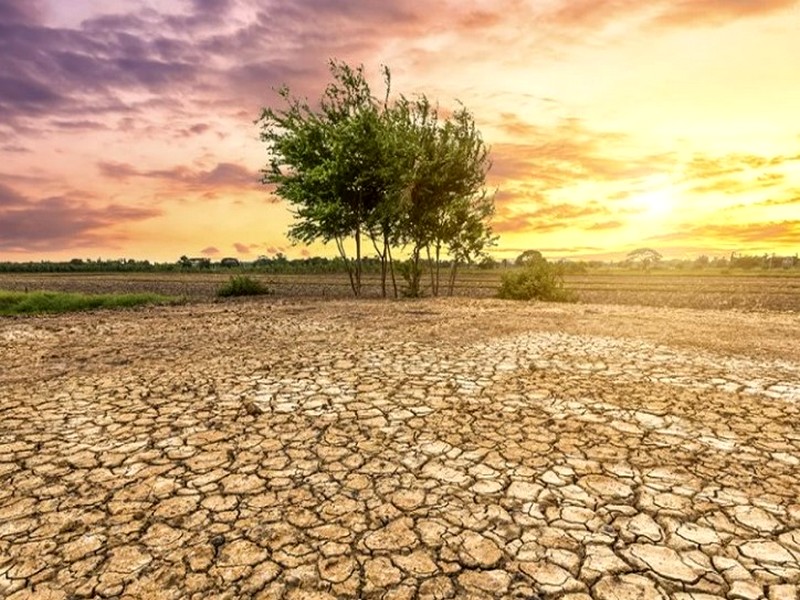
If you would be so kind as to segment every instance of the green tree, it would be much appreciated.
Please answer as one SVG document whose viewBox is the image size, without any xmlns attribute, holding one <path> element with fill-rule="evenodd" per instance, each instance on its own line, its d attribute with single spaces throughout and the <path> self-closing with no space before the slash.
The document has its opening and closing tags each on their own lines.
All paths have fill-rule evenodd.
<svg viewBox="0 0 800 600">
<path fill-rule="evenodd" d="M 387 277 L 391 275 L 395 297 L 397 293 L 392 248 L 410 247 L 411 292 L 419 296 L 422 253 L 430 268 L 432 293 L 438 296 L 443 253 L 452 258 L 451 289 L 458 263 L 476 259 L 494 239 L 487 223 L 493 211 L 493 199 L 482 189 L 489 166 L 488 151 L 470 113 L 463 107 L 442 121 L 437 110 L 424 95 L 412 101 L 404 97 L 390 105 L 390 72 L 384 68 L 385 95 L 382 101 L 374 98 L 361 68 L 331 61 L 330 68 L 333 81 L 327 87 L 316 109 L 291 95 L 287 87 L 278 91 L 286 105 L 283 109 L 264 108 L 258 122 L 270 156 L 268 167 L 262 171 L 264 184 L 275 185 L 275 193 L 291 205 L 296 219 L 289 232 L 291 239 L 305 243 L 334 241 L 348 273 L 353 294 L 361 295 L 364 238 L 369 237 L 380 261 L 383 296 L 387 295 Z M 346 247 L 348 240 L 354 241 L 354 256 L 349 258 Z"/>
<path fill-rule="evenodd" d="M 427 261 L 432 295 L 439 295 L 443 251 L 448 252 L 456 268 L 460 262 L 476 258 L 494 241 L 488 221 L 494 210 L 494 201 L 483 188 L 490 165 L 489 153 L 475 124 L 472 114 L 462 106 L 448 119 L 440 120 L 438 110 L 424 95 L 414 101 L 402 97 L 394 108 L 394 123 L 400 132 L 401 146 L 406 151 L 404 165 L 405 180 L 400 197 L 399 240 L 411 249 L 408 269 L 409 295 L 419 295 L 423 258 Z M 451 291 L 456 270 L 451 271 Z"/>
<path fill-rule="evenodd" d="M 639 264 L 643 269 L 648 269 L 653 265 L 658 264 L 662 257 L 660 253 L 650 248 L 639 248 L 628 253 L 627 258 L 627 262 L 634 264 Z"/>
<path fill-rule="evenodd" d="M 354 295 L 361 295 L 362 257 L 362 238 L 371 215 L 383 197 L 384 189 L 382 153 L 381 122 L 378 103 L 374 99 L 361 67 L 354 69 L 345 64 L 332 61 L 329 67 L 334 80 L 326 88 L 318 110 L 314 110 L 305 102 L 293 97 L 286 86 L 279 91 L 287 106 L 281 110 L 264 109 L 258 122 L 261 126 L 261 139 L 267 144 L 270 155 L 269 167 L 262 171 L 264 184 L 276 184 L 275 193 L 288 201 L 294 208 L 296 219 L 289 232 L 291 239 L 306 243 L 320 239 L 324 242 L 334 241 L 338 251 L 345 263 Z M 349 258 L 344 242 L 352 237 L 355 243 L 355 257 Z"/>
<path fill-rule="evenodd" d="M 515 263 L 518 266 L 528 265 L 528 264 L 540 262 L 545 260 L 543 256 L 540 251 L 531 249 L 523 252 L 516 258 Z"/>
</svg>

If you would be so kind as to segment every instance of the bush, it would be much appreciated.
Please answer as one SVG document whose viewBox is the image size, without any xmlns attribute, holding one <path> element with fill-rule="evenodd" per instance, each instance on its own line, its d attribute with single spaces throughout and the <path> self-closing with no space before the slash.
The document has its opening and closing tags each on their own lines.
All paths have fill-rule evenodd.
<svg viewBox="0 0 800 600">
<path fill-rule="evenodd" d="M 501 284 L 498 293 L 498 297 L 503 299 L 524 300 L 538 300 L 560 302 L 575 302 L 577 299 L 574 293 L 564 287 L 562 266 L 550 264 L 545 259 L 530 262 L 524 269 L 503 274 Z"/>
<path fill-rule="evenodd" d="M 264 295 L 273 293 L 263 284 L 259 281 L 244 275 L 237 276 L 232 276 L 229 281 L 220 287 L 217 291 L 217 295 L 221 297 Z"/>
</svg>

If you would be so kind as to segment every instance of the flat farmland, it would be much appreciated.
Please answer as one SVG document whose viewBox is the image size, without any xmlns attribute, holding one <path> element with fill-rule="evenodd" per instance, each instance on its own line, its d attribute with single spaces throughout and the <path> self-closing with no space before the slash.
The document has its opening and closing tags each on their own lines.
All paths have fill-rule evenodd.
<svg viewBox="0 0 800 600">
<path fill-rule="evenodd" d="M 522 303 L 473 298 L 430 299 L 396 302 L 276 296 L 240 302 L 193 302 L 186 305 L 0 320 L 0 598 L 42 598 L 489 599 L 745 598 L 798 599 L 800 586 L 800 323 L 795 314 L 610 305 Z M 215 289 L 215 277 L 183 281 Z M 109 276 L 77 280 L 110 286 Z"/>
<path fill-rule="evenodd" d="M 656 271 L 651 273 L 636 271 L 612 271 L 566 276 L 565 282 L 582 303 L 637 305 L 695 308 L 800 311 L 800 272 L 783 271 L 728 274 L 693 272 Z M 195 272 L 191 273 L 144 273 L 0 274 L 0 289 L 31 290 L 82 291 L 94 293 L 151 292 L 182 296 L 192 300 L 208 300 L 214 298 L 216 290 L 230 277 L 231 273 Z M 349 298 L 352 294 L 346 274 L 280 274 L 248 273 L 253 277 L 265 283 L 280 297 Z M 473 269 L 465 272 L 457 280 L 453 295 L 468 297 L 493 297 L 500 284 L 502 270 L 483 271 Z M 364 276 L 364 296 L 377 298 L 380 294 L 380 278 L 373 273 Z"/>
</svg>

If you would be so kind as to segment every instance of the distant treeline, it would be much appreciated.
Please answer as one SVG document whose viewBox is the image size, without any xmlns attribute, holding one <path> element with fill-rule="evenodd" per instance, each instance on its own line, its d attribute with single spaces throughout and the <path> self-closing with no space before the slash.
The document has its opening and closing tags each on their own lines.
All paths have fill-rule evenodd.
<svg viewBox="0 0 800 600">
<path fill-rule="evenodd" d="M 7 273 L 176 272 L 228 272 L 232 270 L 271 273 L 347 273 L 347 265 L 341 257 L 308 257 L 291 259 L 280 253 L 273 257 L 262 256 L 252 261 L 244 261 L 234 258 L 226 258 L 216 261 L 206 257 L 196 258 L 180 257 L 176 262 L 153 262 L 146 260 L 122 259 L 87 259 L 75 258 L 68 261 L 56 261 L 0 262 L 0 272 Z M 582 274 L 593 270 L 613 268 L 633 270 L 649 269 L 668 270 L 734 269 L 741 270 L 779 270 L 800 269 L 800 258 L 796 256 L 781 256 L 774 254 L 753 255 L 733 254 L 726 257 L 715 257 L 701 256 L 695 259 L 663 259 L 648 263 L 633 262 L 629 259 L 617 261 L 557 261 L 562 267 L 564 274 Z M 509 268 L 523 264 L 522 260 L 486 258 L 472 267 L 487 270 Z M 381 260 L 377 257 L 363 257 L 363 269 L 365 273 L 381 274 Z M 443 266 L 449 265 L 445 259 Z"/>
</svg>

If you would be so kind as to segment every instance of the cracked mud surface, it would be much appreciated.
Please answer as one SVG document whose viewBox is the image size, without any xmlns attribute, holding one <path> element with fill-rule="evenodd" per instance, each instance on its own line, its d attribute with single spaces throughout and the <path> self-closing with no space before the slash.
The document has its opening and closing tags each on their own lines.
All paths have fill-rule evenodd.
<svg viewBox="0 0 800 600">
<path fill-rule="evenodd" d="M 286 302 L 275 301 L 0 320 L 0 598 L 426 598 L 564 598 L 799 599 L 800 584 L 800 321 L 789 315 L 640 308 L 533 305 L 470 300 L 407 302 Z"/>
</svg>

